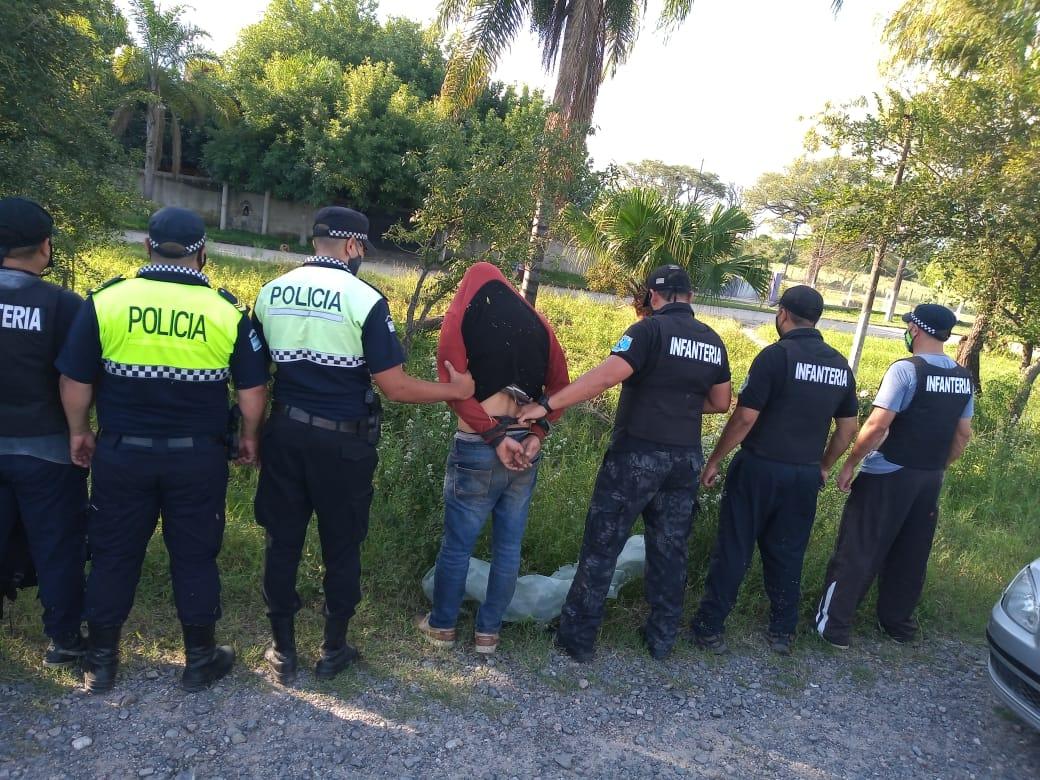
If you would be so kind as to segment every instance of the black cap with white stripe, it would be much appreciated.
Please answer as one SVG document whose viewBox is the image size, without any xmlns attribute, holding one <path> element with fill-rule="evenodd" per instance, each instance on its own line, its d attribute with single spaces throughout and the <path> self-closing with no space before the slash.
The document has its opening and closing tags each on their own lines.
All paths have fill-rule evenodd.
<svg viewBox="0 0 1040 780">
<path fill-rule="evenodd" d="M 177 207 L 164 207 L 156 212 L 150 217 L 148 225 L 148 239 L 152 250 L 161 256 L 170 259 L 179 259 L 196 253 L 204 247 L 206 242 L 205 226 L 201 217 L 189 209 Z"/>
<path fill-rule="evenodd" d="M 947 307 L 936 304 L 921 304 L 902 316 L 904 322 L 915 324 L 927 334 L 941 341 L 948 340 L 954 327 L 957 323 L 957 318 L 955 313 Z"/>
<path fill-rule="evenodd" d="M 369 220 L 367 216 L 360 212 L 345 207 L 331 206 L 320 209 L 315 215 L 312 236 L 317 237 L 328 237 L 342 239 L 353 238 L 360 241 L 369 249 L 374 248 L 369 239 Z"/>
</svg>

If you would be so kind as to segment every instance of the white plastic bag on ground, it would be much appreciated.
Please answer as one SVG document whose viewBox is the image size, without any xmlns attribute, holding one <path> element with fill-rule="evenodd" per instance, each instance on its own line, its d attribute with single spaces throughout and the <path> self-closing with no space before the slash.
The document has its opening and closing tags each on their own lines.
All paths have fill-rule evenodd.
<svg viewBox="0 0 1040 780">
<path fill-rule="evenodd" d="M 519 577 L 514 595 L 504 616 L 504 621 L 511 622 L 530 620 L 545 624 L 559 615 L 576 571 L 576 564 L 569 564 L 561 567 L 550 576 L 534 574 Z M 629 538 L 618 560 L 608 593 L 608 598 L 616 598 L 621 586 L 633 579 L 643 576 L 645 565 L 645 544 L 643 535 L 636 535 Z M 466 598 L 482 603 L 485 599 L 490 566 L 488 562 L 471 557 L 466 582 Z M 435 566 L 424 575 L 421 586 L 427 598 L 432 602 Z"/>
</svg>

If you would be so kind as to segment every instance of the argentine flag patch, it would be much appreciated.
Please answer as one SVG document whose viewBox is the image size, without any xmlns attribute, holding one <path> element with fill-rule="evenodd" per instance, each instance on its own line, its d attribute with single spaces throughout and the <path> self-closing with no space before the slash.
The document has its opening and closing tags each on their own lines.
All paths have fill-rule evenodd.
<svg viewBox="0 0 1040 780">
<path fill-rule="evenodd" d="M 628 350 L 632 343 L 632 338 L 627 335 L 622 335 L 612 349 L 611 352 L 624 352 Z"/>
</svg>

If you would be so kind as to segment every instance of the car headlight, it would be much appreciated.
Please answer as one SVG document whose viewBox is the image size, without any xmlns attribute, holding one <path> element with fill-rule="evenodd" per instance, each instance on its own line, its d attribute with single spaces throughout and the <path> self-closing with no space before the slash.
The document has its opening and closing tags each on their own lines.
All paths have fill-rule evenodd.
<svg viewBox="0 0 1040 780">
<path fill-rule="evenodd" d="M 1027 567 L 1020 572 L 1007 589 L 1001 602 L 1004 610 L 1016 623 L 1026 630 L 1035 634 L 1040 628 L 1040 599 L 1031 569 Z"/>
</svg>

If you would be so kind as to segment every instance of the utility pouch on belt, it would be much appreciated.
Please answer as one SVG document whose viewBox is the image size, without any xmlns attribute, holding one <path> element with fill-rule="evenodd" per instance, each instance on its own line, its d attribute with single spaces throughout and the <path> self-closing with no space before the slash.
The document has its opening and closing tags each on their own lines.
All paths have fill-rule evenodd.
<svg viewBox="0 0 1040 780">
<path fill-rule="evenodd" d="M 382 413 L 381 400 L 378 394 L 370 387 L 365 394 L 365 402 L 368 408 L 369 412 L 366 423 L 366 439 L 369 444 L 376 446 L 380 440 L 381 434 Z"/>
<path fill-rule="evenodd" d="M 239 456 L 239 448 L 242 413 L 239 406 L 236 404 L 229 409 L 227 427 L 225 435 L 225 439 L 228 460 L 236 460 Z"/>
</svg>

